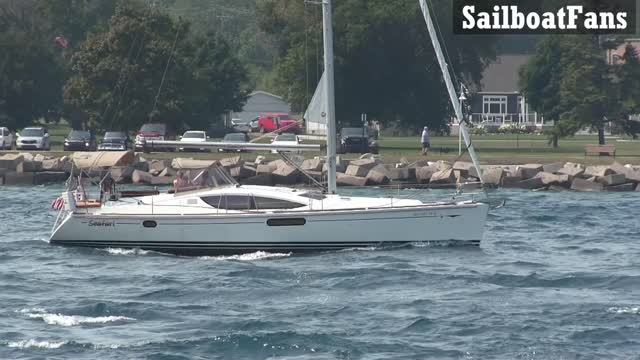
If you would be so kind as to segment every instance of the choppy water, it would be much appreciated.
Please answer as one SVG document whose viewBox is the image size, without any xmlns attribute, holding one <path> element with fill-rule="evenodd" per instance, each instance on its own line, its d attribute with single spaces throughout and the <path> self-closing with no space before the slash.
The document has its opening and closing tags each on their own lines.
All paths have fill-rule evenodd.
<svg viewBox="0 0 640 360">
<path fill-rule="evenodd" d="M 640 247 L 638 194 L 605 194 L 498 192 L 508 200 L 507 207 L 491 214 L 482 248 L 417 247 L 397 250 L 346 251 L 305 256 L 254 254 L 231 257 L 186 258 L 139 251 L 74 249 L 49 246 L 45 241 L 55 216 L 48 208 L 60 186 L 25 188 L 0 187 L 0 358 L 103 359 L 143 358 L 152 359 L 264 359 L 268 358 L 315 359 L 640 359 Z"/>
</svg>

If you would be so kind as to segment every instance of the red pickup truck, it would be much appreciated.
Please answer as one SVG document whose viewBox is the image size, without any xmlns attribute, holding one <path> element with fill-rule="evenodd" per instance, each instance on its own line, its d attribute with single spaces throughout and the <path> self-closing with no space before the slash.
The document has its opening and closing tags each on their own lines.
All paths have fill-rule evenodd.
<svg viewBox="0 0 640 360">
<path fill-rule="evenodd" d="M 302 128 L 300 124 L 296 119 L 292 118 L 290 114 L 284 113 L 262 113 L 258 120 L 258 128 L 260 133 L 277 131 L 278 130 L 282 130 L 282 132 L 293 133 L 300 133 Z"/>
</svg>

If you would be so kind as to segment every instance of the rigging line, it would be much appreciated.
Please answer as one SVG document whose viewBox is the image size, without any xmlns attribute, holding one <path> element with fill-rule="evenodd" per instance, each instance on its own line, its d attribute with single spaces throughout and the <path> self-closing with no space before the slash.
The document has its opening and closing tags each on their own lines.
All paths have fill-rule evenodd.
<svg viewBox="0 0 640 360">
<path fill-rule="evenodd" d="M 113 97 L 115 97 L 118 89 L 125 76 L 125 72 L 126 66 L 125 68 L 124 63 L 121 69 L 120 68 L 120 73 L 117 81 L 112 92 L 112 97 L 109 101 L 102 114 L 101 119 L 105 119 L 107 113 L 113 102 Z M 129 62 L 134 50 L 137 41 L 139 37 L 139 34 L 137 34 L 130 46 L 127 54 L 126 63 Z"/>
<path fill-rule="evenodd" d="M 448 67 L 452 70 L 449 71 L 453 74 L 454 81 L 457 83 L 461 83 L 458 79 L 457 74 L 455 70 L 454 65 L 449 54 L 447 46 L 438 21 L 438 17 L 434 16 L 433 18 L 437 33 L 438 33 L 441 40 L 443 50 L 448 63 Z M 434 13 L 435 15 L 435 7 L 432 0 L 426 0 Z"/>
<path fill-rule="evenodd" d="M 178 24 L 176 32 L 176 36 L 174 40 L 173 47 L 168 59 L 163 75 L 161 81 L 155 100 L 154 105 L 151 112 L 150 111 L 149 117 L 153 116 L 152 115 L 155 111 L 157 107 L 157 105 L 162 89 L 168 70 L 173 56 L 176 48 L 177 42 L 182 24 Z"/>
<path fill-rule="evenodd" d="M 132 76 L 127 76 L 123 87 L 117 104 L 115 108 L 111 119 L 110 126 L 112 125 L 115 120 L 116 115 L 116 111 L 120 108 L 123 99 L 125 95 L 128 88 L 128 85 L 130 81 Z M 134 64 L 136 64 L 143 50 L 146 37 L 146 33 L 144 33 L 142 40 L 138 49 L 138 51 L 134 60 Z"/>
<path fill-rule="evenodd" d="M 305 35 L 305 70 L 306 74 L 305 79 L 305 104 L 308 108 L 309 104 L 309 72 L 308 49 L 308 30 L 309 32 L 308 23 L 308 17 L 307 4 L 305 0 L 304 5 L 304 13 Z"/>
</svg>

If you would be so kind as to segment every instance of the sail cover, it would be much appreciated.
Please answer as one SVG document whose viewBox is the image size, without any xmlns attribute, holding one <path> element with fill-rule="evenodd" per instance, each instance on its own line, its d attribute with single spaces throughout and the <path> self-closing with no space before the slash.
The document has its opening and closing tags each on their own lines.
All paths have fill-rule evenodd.
<svg viewBox="0 0 640 360">
<path fill-rule="evenodd" d="M 326 114 L 327 104 L 325 97 L 326 77 L 324 71 L 323 73 L 312 98 L 305 112 L 304 116 L 307 134 L 314 135 L 327 135 L 327 118 L 322 114 Z"/>
</svg>

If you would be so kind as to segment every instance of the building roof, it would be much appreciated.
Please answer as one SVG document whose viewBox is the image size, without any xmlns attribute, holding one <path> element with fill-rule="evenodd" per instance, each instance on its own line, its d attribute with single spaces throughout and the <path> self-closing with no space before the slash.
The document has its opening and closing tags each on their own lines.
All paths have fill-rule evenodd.
<svg viewBox="0 0 640 360">
<path fill-rule="evenodd" d="M 520 68 L 526 64 L 532 56 L 529 55 L 499 55 L 497 59 L 486 68 L 483 73 L 483 78 L 481 82 L 481 92 L 490 93 L 513 93 L 521 91 L 518 85 Z"/>
<path fill-rule="evenodd" d="M 265 91 L 257 90 L 252 92 L 248 95 L 249 97 L 260 94 L 276 98 L 280 100 L 284 100 L 283 99 L 282 97 Z"/>
</svg>

